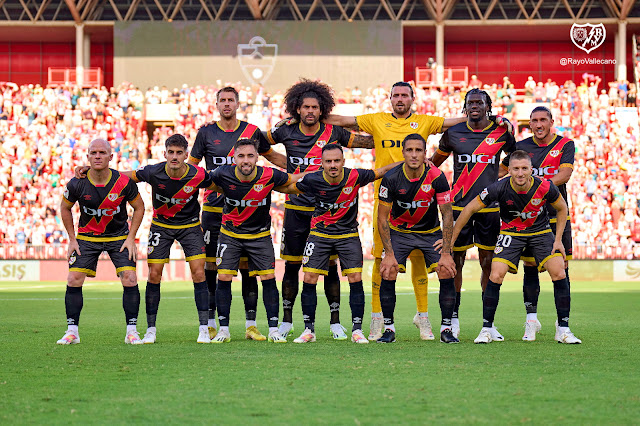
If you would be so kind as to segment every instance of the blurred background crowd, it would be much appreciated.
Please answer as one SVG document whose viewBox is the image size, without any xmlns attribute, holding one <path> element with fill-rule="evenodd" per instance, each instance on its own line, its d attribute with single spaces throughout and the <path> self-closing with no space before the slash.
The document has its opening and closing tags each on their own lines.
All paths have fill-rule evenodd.
<svg viewBox="0 0 640 426">
<path fill-rule="evenodd" d="M 220 81 L 217 85 L 175 88 L 153 87 L 143 91 L 129 84 L 107 89 L 44 88 L 37 85 L 20 86 L 0 82 L 0 258 L 49 258 L 65 256 L 67 237 L 59 215 L 59 205 L 65 184 L 72 177 L 74 166 L 86 163 L 86 149 L 90 141 L 99 137 L 110 141 L 114 151 L 113 169 L 128 170 L 163 160 L 164 141 L 172 133 L 182 133 L 193 143 L 199 126 L 219 118 L 215 103 L 215 94 L 222 85 Z M 517 88 L 505 77 L 502 84 L 485 85 L 473 75 L 468 87 L 481 87 L 492 96 L 494 114 L 503 115 L 516 123 L 518 109 L 534 102 L 548 102 L 554 115 L 556 132 L 573 139 L 576 146 L 576 161 L 569 187 L 569 199 L 574 241 L 574 258 L 604 259 L 640 257 L 640 218 L 638 214 L 640 194 L 640 156 L 636 155 L 639 143 L 636 97 L 636 87 L 626 82 L 614 82 L 605 87 L 597 76 L 585 75 L 582 82 L 536 82 L 530 77 L 524 88 Z M 284 113 L 282 93 L 269 94 L 260 87 L 245 87 L 236 83 L 241 98 L 237 117 L 258 125 L 264 131 L 282 119 Z M 448 117 L 461 116 L 465 90 L 435 89 L 416 89 L 415 112 Z M 373 88 L 347 88 L 335 91 L 338 107 L 357 104 L 360 113 L 389 111 L 388 86 L 381 85 Z M 369 254 L 372 243 L 373 190 L 372 185 L 361 191 L 359 219 L 365 255 Z M 145 105 L 173 104 L 177 112 L 172 124 L 148 127 L 145 118 Z M 375 151 L 346 149 L 347 167 L 373 168 Z M 149 211 L 138 234 L 141 255 L 146 253 L 146 242 L 151 219 L 150 188 L 142 183 L 139 187 Z M 283 214 L 283 196 L 274 195 L 272 214 L 274 246 L 279 247 Z M 617 113 L 616 107 L 633 107 L 636 112 L 628 117 Z M 517 141 L 532 134 L 526 126 L 518 126 Z M 440 136 L 433 136 L 429 139 L 430 155 L 437 145 Z M 452 159 L 442 166 L 451 180 Z"/>
</svg>

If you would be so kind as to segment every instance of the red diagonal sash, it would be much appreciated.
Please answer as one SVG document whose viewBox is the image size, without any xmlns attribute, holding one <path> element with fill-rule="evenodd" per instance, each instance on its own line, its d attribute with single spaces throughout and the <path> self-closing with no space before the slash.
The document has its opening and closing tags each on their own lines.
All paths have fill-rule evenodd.
<svg viewBox="0 0 640 426">
<path fill-rule="evenodd" d="M 128 183 L 129 179 L 126 175 L 120 174 L 118 178 L 109 191 L 109 192 L 102 202 L 99 207 L 100 210 L 105 209 L 116 209 L 122 202 L 124 197 L 121 193 Z M 94 216 L 85 226 L 78 229 L 78 232 L 83 233 L 92 232 L 95 234 L 101 234 L 105 232 L 106 228 L 113 218 L 113 216 L 105 216 L 98 219 Z M 112 200 L 108 199 L 110 194 L 117 194 L 117 197 Z"/>
<path fill-rule="evenodd" d="M 337 205 L 347 201 L 351 203 L 358 195 L 359 186 L 355 186 L 358 178 L 358 171 L 355 169 L 351 169 L 345 184 L 335 202 Z M 333 215 L 330 210 L 317 217 L 313 217 L 311 223 L 311 228 L 314 228 L 317 223 L 322 222 L 326 225 L 333 224 L 346 215 L 350 208 L 339 208 Z M 351 193 L 347 194 L 343 190 L 347 187 L 352 187 Z"/>
<path fill-rule="evenodd" d="M 196 173 L 182 188 L 170 198 L 183 199 L 187 199 L 197 193 L 199 184 L 205 179 L 205 169 L 195 166 L 196 170 Z M 175 204 L 168 208 L 168 204 L 165 204 L 154 211 L 154 217 L 161 215 L 168 217 L 174 217 L 177 213 L 181 211 L 184 206 L 185 205 Z M 185 191 L 186 186 L 191 188 L 190 192 Z"/>
<path fill-rule="evenodd" d="M 555 144 L 542 161 L 539 167 L 544 168 L 549 166 L 553 166 L 557 169 L 559 168 L 563 149 L 566 144 L 570 139 L 563 137 Z M 550 155 L 552 151 L 557 151 L 560 153 L 554 157 Z M 551 177 L 543 176 L 546 178 L 550 178 Z"/>
<path fill-rule="evenodd" d="M 435 178 L 439 176 L 437 169 L 430 169 L 423 180 L 420 184 L 420 187 L 413 199 L 413 201 L 430 201 L 429 207 L 417 207 L 414 213 L 411 213 L 410 209 L 406 209 L 401 215 L 396 218 L 392 218 L 391 224 L 396 227 L 400 227 L 405 224 L 407 228 L 411 228 L 420 222 L 429 209 L 435 197 L 435 190 L 432 185 L 431 189 L 427 192 L 422 190 L 422 186 L 426 184 L 431 184 Z"/>
<path fill-rule="evenodd" d="M 541 210 L 540 209 L 545 205 L 544 198 L 548 192 L 550 187 L 550 181 L 546 180 L 543 180 L 523 210 L 522 213 L 528 213 Z M 514 228 L 518 231 L 522 231 L 534 224 L 538 216 L 524 220 L 519 217 L 516 218 L 511 221 L 507 221 L 503 220 L 502 223 L 501 230 L 505 230 L 510 228 Z M 535 199 L 543 200 L 536 205 L 531 202 Z"/>
<path fill-rule="evenodd" d="M 268 197 L 274 185 L 273 180 L 274 170 L 270 168 L 262 168 L 262 174 L 258 180 L 253 184 L 251 188 L 243 198 L 243 200 L 257 200 L 261 201 Z M 224 215 L 223 222 L 230 220 L 235 227 L 239 226 L 243 223 L 255 213 L 258 207 L 244 207 L 240 212 L 240 208 L 236 207 L 229 213 Z M 255 187 L 262 185 L 258 191 Z"/>
<path fill-rule="evenodd" d="M 462 190 L 462 196 L 466 195 L 476 181 L 490 164 L 475 163 L 469 171 L 470 163 L 465 167 L 456 181 L 453 186 L 454 199 Z M 498 126 L 483 140 L 473 152 L 473 154 L 479 154 L 483 155 L 496 156 L 504 144 L 504 142 L 498 142 L 498 139 L 507 132 L 508 129 Z M 487 143 L 488 139 L 493 139 L 496 141 L 491 144 Z"/>
</svg>

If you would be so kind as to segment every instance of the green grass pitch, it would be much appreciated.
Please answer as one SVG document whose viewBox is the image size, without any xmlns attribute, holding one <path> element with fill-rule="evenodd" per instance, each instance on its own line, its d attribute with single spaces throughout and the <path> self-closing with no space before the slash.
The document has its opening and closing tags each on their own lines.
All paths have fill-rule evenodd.
<svg viewBox="0 0 640 426">
<path fill-rule="evenodd" d="M 455 345 L 421 341 L 412 321 L 416 303 L 408 280 L 399 280 L 396 322 L 398 341 L 391 345 L 333 342 L 328 331 L 328 310 L 320 284 L 316 343 L 303 345 L 245 341 L 242 302 L 238 284 L 234 284 L 230 343 L 221 345 L 196 345 L 197 321 L 191 286 L 187 283 L 163 283 L 158 323 L 158 340 L 155 345 L 125 346 L 120 284 L 88 282 L 80 325 L 81 345 L 57 346 L 54 342 L 64 334 L 64 283 L 0 283 L 0 424 L 122 424 L 126 423 L 299 424 L 549 423 L 636 424 L 640 415 L 640 357 L 637 343 L 640 335 L 640 286 L 636 283 L 572 282 L 572 329 L 583 341 L 583 345 L 561 345 L 553 342 L 554 316 L 552 285 L 544 276 L 538 314 L 544 328 L 536 342 L 522 342 L 524 314 L 519 279 L 511 279 L 503 287 L 496 323 L 506 342 L 478 345 L 472 344 L 481 327 L 481 306 L 477 280 L 466 280 L 461 309 L 461 344 Z M 430 282 L 430 316 L 436 331 L 440 319 L 436 280 Z M 348 290 L 343 282 L 342 324 L 349 325 Z M 295 335 L 302 331 L 299 298 L 295 307 Z M 259 306 L 258 321 L 260 331 L 267 332 L 264 308 Z M 369 332 L 369 294 L 364 329 Z M 146 324 L 142 314 L 138 330 L 144 331 Z"/>
</svg>

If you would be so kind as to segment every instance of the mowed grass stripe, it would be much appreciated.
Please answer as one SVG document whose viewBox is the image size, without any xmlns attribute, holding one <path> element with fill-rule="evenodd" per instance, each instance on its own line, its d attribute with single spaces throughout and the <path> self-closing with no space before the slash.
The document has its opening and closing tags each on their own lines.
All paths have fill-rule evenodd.
<svg viewBox="0 0 640 426">
<path fill-rule="evenodd" d="M 554 304 L 550 283 L 544 280 L 538 313 L 544 329 L 536 342 L 522 342 L 524 311 L 520 286 L 515 282 L 505 283 L 495 322 L 507 341 L 483 346 L 471 343 L 481 328 L 480 292 L 469 282 L 463 296 L 461 310 L 462 344 L 454 345 L 420 341 L 411 320 L 416 310 L 413 297 L 399 297 L 396 318 L 398 342 L 389 345 L 334 342 L 329 335 L 327 305 L 320 285 L 318 298 L 317 343 L 305 345 L 278 345 L 244 340 L 243 302 L 236 283 L 231 316 L 232 343 L 220 345 L 196 345 L 197 318 L 190 283 L 163 283 L 158 323 L 158 344 L 135 347 L 124 345 L 124 323 L 119 284 L 87 286 L 80 325 L 82 344 L 67 347 L 54 345 L 64 332 L 64 283 L 21 291 L 20 285 L 1 285 L 14 289 L 0 291 L 0 392 L 0 420 L 4 423 L 214 423 L 218 424 L 335 423 L 522 423 L 635 423 L 640 413 L 640 382 L 637 375 L 640 365 L 635 336 L 640 334 L 639 293 L 637 283 L 573 282 L 572 329 L 585 344 L 569 346 L 553 342 Z M 347 293 L 342 295 L 341 322 L 347 327 L 351 321 Z M 430 299 L 430 317 L 436 331 L 440 317 L 435 293 Z M 302 329 L 299 298 L 294 309 L 295 337 Z M 258 325 L 266 333 L 265 312 L 259 303 Z M 399 281 L 398 288 L 411 289 L 409 281 Z M 143 301 L 139 329 L 145 329 Z M 364 329 L 368 332 L 369 296 Z"/>
</svg>

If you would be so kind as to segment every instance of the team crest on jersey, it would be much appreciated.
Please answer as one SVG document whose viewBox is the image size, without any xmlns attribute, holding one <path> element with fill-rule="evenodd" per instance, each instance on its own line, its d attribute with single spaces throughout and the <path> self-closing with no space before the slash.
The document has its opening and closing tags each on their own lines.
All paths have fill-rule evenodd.
<svg viewBox="0 0 640 426">
<path fill-rule="evenodd" d="M 219 266 L 221 264 L 222 260 L 222 258 L 221 257 L 217 257 L 216 260 L 216 266 Z"/>
<path fill-rule="evenodd" d="M 302 262 L 303 264 L 307 264 L 309 260 L 309 256 L 303 256 L 302 258 Z"/>
<path fill-rule="evenodd" d="M 384 186 L 381 185 L 380 187 L 379 196 L 385 198 L 388 196 L 388 188 Z"/>
<path fill-rule="evenodd" d="M 107 197 L 109 201 L 114 201 L 118 198 L 118 194 L 114 193 L 109 193 Z"/>
<path fill-rule="evenodd" d="M 498 246 L 494 249 L 494 253 L 497 254 L 501 253 L 503 251 L 503 247 L 499 246 Z"/>
<path fill-rule="evenodd" d="M 553 157 L 555 158 L 556 157 L 560 154 L 560 150 L 551 150 L 549 154 Z"/>
<path fill-rule="evenodd" d="M 539 198 L 535 198 L 531 200 L 531 203 L 535 206 L 539 205 L 542 201 L 543 200 Z"/>
<path fill-rule="evenodd" d="M 254 191 L 258 192 L 262 191 L 264 187 L 263 184 L 257 184 L 253 186 Z"/>
<path fill-rule="evenodd" d="M 70 257 L 69 260 L 69 264 L 70 266 L 74 264 L 75 263 L 77 259 L 75 251 L 74 251 Z"/>
<path fill-rule="evenodd" d="M 318 140 L 316 143 L 316 144 L 319 148 L 323 148 L 326 144 L 326 141 L 322 140 Z"/>
<path fill-rule="evenodd" d="M 354 187 L 346 187 L 344 188 L 343 188 L 342 192 L 348 195 L 352 192 L 353 188 Z"/>
<path fill-rule="evenodd" d="M 154 249 L 154 247 L 153 246 L 149 246 L 148 249 L 148 254 L 149 254 L 153 253 Z"/>
<path fill-rule="evenodd" d="M 192 192 L 194 188 L 191 186 L 185 186 L 184 188 L 184 192 L 187 193 L 187 194 Z"/>
<path fill-rule="evenodd" d="M 410 125 L 411 128 L 415 130 L 416 129 L 418 128 L 419 124 L 416 122 L 411 122 Z"/>
<path fill-rule="evenodd" d="M 492 145 L 492 144 L 496 143 L 496 142 L 495 138 L 486 138 L 485 141 L 488 145 Z"/>
<path fill-rule="evenodd" d="M 431 184 L 423 184 L 422 186 L 421 184 L 421 189 L 425 192 L 429 192 L 431 190 L 432 186 Z"/>
</svg>

